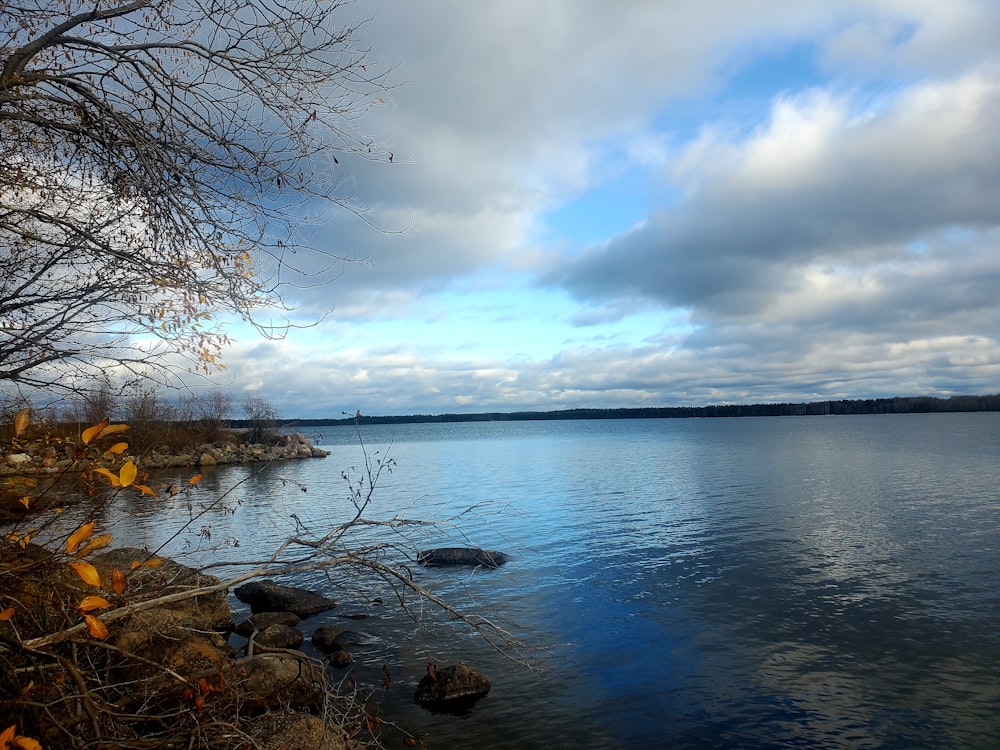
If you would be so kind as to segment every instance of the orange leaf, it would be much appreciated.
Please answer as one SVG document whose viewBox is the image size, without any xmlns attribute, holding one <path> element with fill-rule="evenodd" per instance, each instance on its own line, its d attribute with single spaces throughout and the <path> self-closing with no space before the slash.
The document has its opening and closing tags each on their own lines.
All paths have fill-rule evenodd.
<svg viewBox="0 0 1000 750">
<path fill-rule="evenodd" d="M 97 617 L 93 615 L 84 615 L 84 619 L 86 623 L 88 631 L 93 638 L 100 640 L 102 640 L 108 636 L 109 632 L 107 626 Z"/>
<path fill-rule="evenodd" d="M 110 482 L 113 487 L 121 487 L 119 477 L 104 467 L 94 469 L 94 472 L 105 476 Z"/>
<path fill-rule="evenodd" d="M 162 565 L 164 561 L 158 558 L 150 558 L 144 561 L 133 561 L 130 566 L 133 570 L 140 567 L 158 568 Z"/>
<path fill-rule="evenodd" d="M 121 468 L 119 475 L 120 482 L 122 487 L 127 487 L 134 482 L 138 473 L 138 470 L 135 464 L 129 459 Z"/>
<path fill-rule="evenodd" d="M 13 742 L 12 749 L 15 750 L 42 750 L 42 745 L 37 740 L 23 736 L 16 736 Z"/>
<path fill-rule="evenodd" d="M 11 725 L 0 734 L 0 750 L 6 750 L 14 739 L 16 732 L 16 725 Z"/>
<path fill-rule="evenodd" d="M 72 533 L 67 540 L 66 546 L 66 550 L 69 554 L 75 552 L 81 542 L 89 537 L 93 532 L 96 526 L 96 522 L 90 522 L 85 524 Z"/>
<path fill-rule="evenodd" d="M 108 420 L 104 420 L 98 424 L 84 430 L 81 435 L 81 440 L 84 445 L 87 445 L 105 429 L 109 424 Z"/>
<path fill-rule="evenodd" d="M 112 542 L 113 535 L 109 533 L 92 537 L 76 554 L 76 558 L 82 558 L 94 551 L 108 546 Z"/>
<path fill-rule="evenodd" d="M 189 485 L 195 485 L 199 483 L 203 477 L 203 474 L 199 473 L 192 476 L 188 481 Z"/>
<path fill-rule="evenodd" d="M 106 426 L 102 429 L 97 437 L 102 438 L 108 435 L 129 430 L 129 425 L 125 424 L 112 424 Z"/>
<path fill-rule="evenodd" d="M 31 409 L 27 407 L 21 409 L 15 414 L 14 421 L 14 437 L 20 436 L 31 423 Z"/>
<path fill-rule="evenodd" d="M 15 607 L 9 607 L 0 612 L 0 621 L 5 621 L 10 619 L 15 613 Z"/>
<path fill-rule="evenodd" d="M 71 562 L 70 565 L 84 582 L 95 587 L 100 587 L 100 577 L 98 572 L 94 566 L 89 563 L 81 561 Z"/>
<path fill-rule="evenodd" d="M 105 598 L 98 596 L 90 595 L 83 598 L 78 608 L 83 612 L 89 612 L 98 609 L 102 609 L 111 607 L 111 604 Z"/>
<path fill-rule="evenodd" d="M 150 487 L 146 485 L 134 485 L 134 487 L 140 491 L 144 495 L 148 495 L 153 497 L 157 497 L 158 493 Z"/>
<path fill-rule="evenodd" d="M 115 455 L 123 453 L 124 451 L 128 449 L 128 442 L 118 442 L 113 445 L 105 451 L 105 455 Z"/>
<path fill-rule="evenodd" d="M 30 497 L 28 496 L 24 496 L 19 499 L 19 503 L 23 504 L 26 509 L 29 508 L 30 502 Z"/>
<path fill-rule="evenodd" d="M 112 570 L 111 577 L 111 586 L 113 591 L 119 596 L 123 594 L 126 583 L 126 578 L 122 571 L 116 567 Z"/>
</svg>

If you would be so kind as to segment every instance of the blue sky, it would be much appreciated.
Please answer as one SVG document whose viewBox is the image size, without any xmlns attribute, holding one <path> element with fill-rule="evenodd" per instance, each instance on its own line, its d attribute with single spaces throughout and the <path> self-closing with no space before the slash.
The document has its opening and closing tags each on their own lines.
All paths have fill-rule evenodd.
<svg viewBox="0 0 1000 750">
<path fill-rule="evenodd" d="M 349 264 L 336 282 L 290 294 L 303 324 L 334 308 L 321 323 L 268 342 L 235 325 L 223 384 L 237 395 L 253 391 L 277 404 L 284 417 L 448 412 L 814 400 L 918 394 L 988 393 L 1000 390 L 1000 18 L 1000 5 L 990 0 L 706 0 L 702 2 L 551 0 L 539 2 L 469 3 L 462 0 L 373 0 L 350 5 L 348 11 L 370 19 L 361 32 L 376 65 L 395 66 L 393 99 L 372 114 L 366 128 L 391 145 L 393 165 L 340 160 L 356 181 L 358 200 L 376 206 L 379 232 L 346 213 L 314 228 L 313 244 L 326 251 L 372 257 L 372 264 Z"/>
</svg>

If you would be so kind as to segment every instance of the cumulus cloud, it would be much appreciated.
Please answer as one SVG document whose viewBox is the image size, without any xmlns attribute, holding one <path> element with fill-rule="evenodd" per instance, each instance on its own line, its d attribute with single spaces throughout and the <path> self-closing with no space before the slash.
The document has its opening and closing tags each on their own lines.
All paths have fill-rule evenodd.
<svg viewBox="0 0 1000 750">
<path fill-rule="evenodd" d="M 355 173 L 358 199 L 381 205 L 372 219 L 384 234 L 345 215 L 315 229 L 314 242 L 322 248 L 373 261 L 346 266 L 337 284 L 295 291 L 304 319 L 335 306 L 331 319 L 266 351 L 237 348 L 228 359 L 242 387 L 258 387 L 292 415 L 477 410 L 814 399 L 905 394 L 995 391 L 1000 373 L 997 290 L 1000 275 L 1000 6 L 990 0 L 774 0 L 610 3 L 586 0 L 476 4 L 458 0 L 373 0 L 366 39 L 403 85 L 368 124 L 395 152 L 391 166 L 344 160 L 343 170 Z M 510 327 L 558 332 L 547 352 L 517 342 Z M 516 288 L 507 310 L 473 312 L 477 290 L 490 290 L 490 306 L 503 288 Z M 582 243 L 571 234 L 574 209 L 605 233 Z M 786 54 L 794 73 L 766 65 Z M 552 224 L 555 211 L 566 211 L 568 229 Z M 632 201 L 618 214 L 602 200 Z M 613 215 L 632 216 L 631 226 L 610 221 Z"/>
</svg>

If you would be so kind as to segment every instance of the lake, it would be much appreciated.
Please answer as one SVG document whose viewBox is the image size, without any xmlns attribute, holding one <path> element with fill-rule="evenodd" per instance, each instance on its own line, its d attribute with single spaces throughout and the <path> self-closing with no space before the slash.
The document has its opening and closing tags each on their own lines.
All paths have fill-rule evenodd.
<svg viewBox="0 0 1000 750">
<path fill-rule="evenodd" d="M 381 477 L 366 517 L 435 520 L 438 525 L 359 529 L 355 543 L 386 543 L 383 560 L 402 565 L 420 548 L 471 544 L 506 551 L 513 560 L 499 571 L 412 568 L 416 580 L 460 607 L 490 617 L 526 646 L 514 654 L 535 667 L 525 669 L 428 605 L 404 617 L 384 581 L 351 575 L 303 575 L 297 581 L 336 597 L 343 605 L 302 624 L 307 636 L 321 623 L 369 631 L 376 639 L 354 652 L 356 680 L 378 687 L 387 666 L 393 684 L 377 692 L 383 715 L 442 748 L 991 748 L 1000 747 L 1000 413 L 663 420 L 504 422 L 360 427 L 368 456 L 396 462 Z M 207 472 L 189 511 L 185 498 L 130 499 L 113 529 L 118 544 L 159 546 L 183 520 L 227 489 L 226 508 L 208 511 L 166 551 L 189 563 L 260 557 L 292 533 L 318 535 L 353 516 L 348 481 L 364 463 L 364 451 L 353 426 L 307 431 L 331 456 L 267 467 L 221 467 Z M 487 674 L 495 688 L 466 715 L 433 714 L 413 704 L 411 694 L 429 659 L 441 666 L 460 660 Z M 367 620 L 344 620 L 343 613 L 368 614 Z"/>
</svg>

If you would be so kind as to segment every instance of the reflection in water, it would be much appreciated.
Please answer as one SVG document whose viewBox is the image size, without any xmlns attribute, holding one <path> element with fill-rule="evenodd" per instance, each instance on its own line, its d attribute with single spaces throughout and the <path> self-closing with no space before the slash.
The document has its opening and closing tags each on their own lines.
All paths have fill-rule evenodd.
<svg viewBox="0 0 1000 750">
<path fill-rule="evenodd" d="M 1000 734 L 1000 594 L 995 583 L 999 560 L 1000 414 L 922 416 L 410 425 L 364 428 L 371 449 L 391 452 L 398 464 L 376 493 L 371 516 L 435 519 L 440 526 L 408 528 L 388 560 L 403 565 L 415 549 L 470 544 L 507 551 L 514 560 L 498 571 L 411 568 L 420 582 L 460 605 L 481 607 L 538 648 L 543 671 L 530 674 L 498 656 L 488 645 L 426 607 L 410 617 L 373 600 L 392 598 L 381 582 L 360 580 L 350 571 L 329 578 L 316 572 L 298 581 L 341 599 L 341 608 L 307 620 L 302 629 L 343 622 L 342 613 L 369 615 L 362 628 L 381 637 L 355 656 L 358 679 L 378 686 L 383 664 L 391 668 L 394 688 L 380 696 L 385 713 L 442 747 L 538 748 L 733 747 L 993 747 Z M 354 513 L 341 471 L 364 460 L 352 428 L 324 430 L 329 458 L 266 467 L 223 467 L 208 472 L 193 497 L 130 500 L 127 517 L 108 515 L 118 540 L 155 549 L 192 517 L 192 527 L 166 550 L 196 564 L 241 559 L 268 552 L 298 528 L 320 535 Z M 433 715 L 412 704 L 412 692 L 429 657 L 441 664 L 462 660 L 488 674 L 495 689 L 464 718 Z M 384 528 L 359 531 L 359 542 L 386 541 Z M 223 506 L 207 506 L 228 490 Z"/>
</svg>

